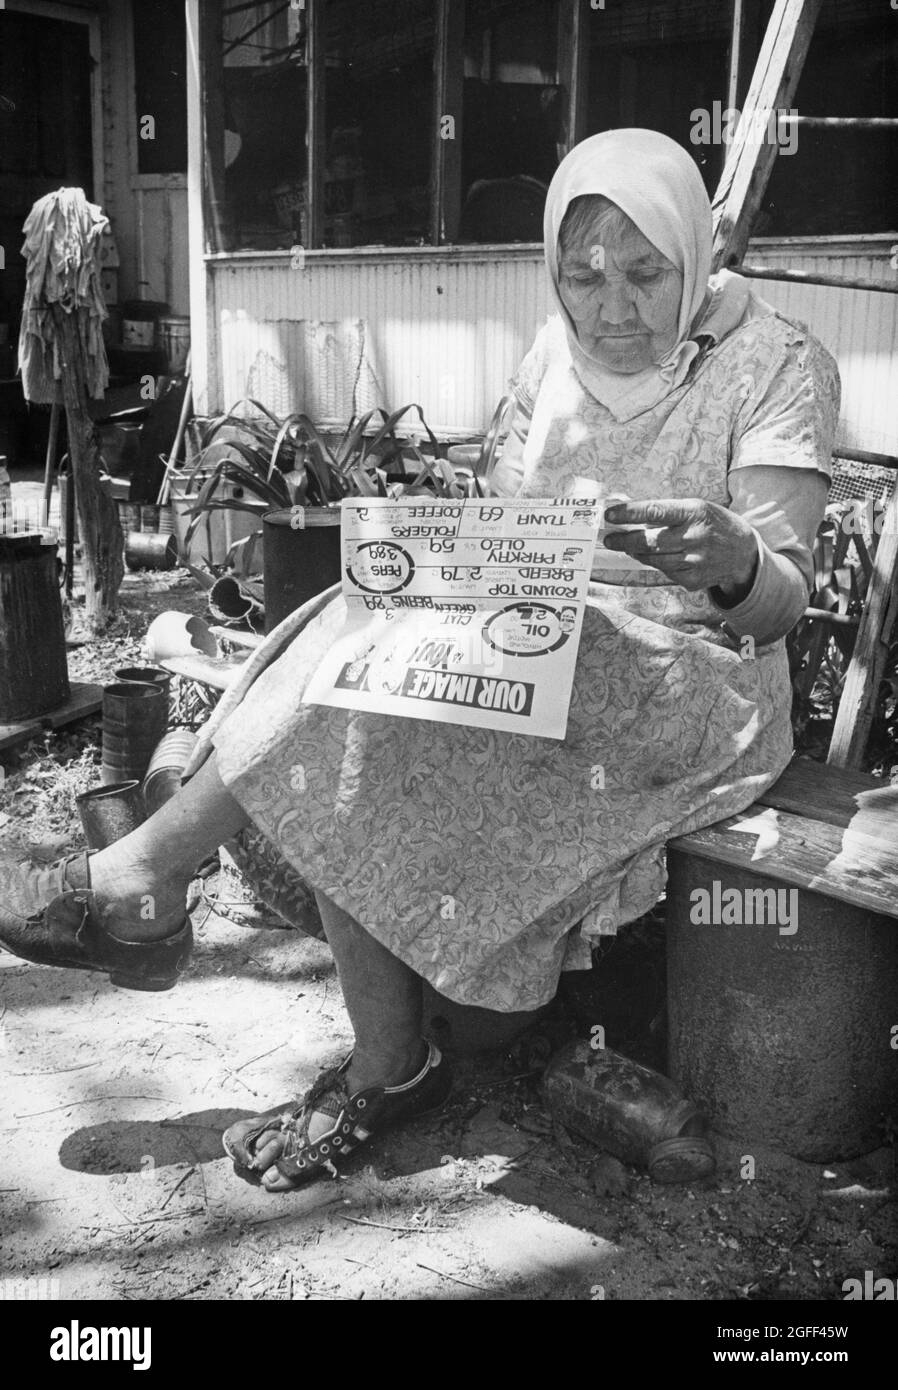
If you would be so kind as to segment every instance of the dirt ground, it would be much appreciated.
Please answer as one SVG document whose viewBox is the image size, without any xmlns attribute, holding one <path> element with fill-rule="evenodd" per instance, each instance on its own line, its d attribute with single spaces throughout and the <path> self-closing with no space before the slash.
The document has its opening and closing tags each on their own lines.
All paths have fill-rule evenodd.
<svg viewBox="0 0 898 1390">
<path fill-rule="evenodd" d="M 895 1152 L 891 1147 L 850 1163 L 807 1165 L 755 1147 L 756 1179 L 742 1179 L 739 1146 L 716 1136 L 717 1173 L 695 1187 L 661 1187 L 554 1125 L 541 1100 L 538 1065 L 563 1037 L 589 1035 L 592 1021 L 612 1019 L 607 1042 L 656 1058 L 663 983 L 663 913 L 616 940 L 588 974 L 569 975 L 550 1015 L 514 1043 L 460 1024 L 458 1016 L 431 1024 L 454 1057 L 456 1088 L 444 1113 L 372 1142 L 351 1159 L 338 1181 L 326 1177 L 298 1193 L 274 1197 L 237 1179 L 220 1148 L 220 1131 L 234 1120 L 289 1099 L 349 1049 L 350 1033 L 328 948 L 296 933 L 239 926 L 202 904 L 194 914 L 198 946 L 192 970 L 172 993 L 143 995 L 114 989 L 100 976 L 35 967 L 0 953 L 0 1297 L 27 1297 L 30 1279 L 60 1298 L 149 1299 L 839 1300 L 845 1278 L 898 1273 Z M 99 723 L 90 719 L 5 755 L 0 798 L 0 853 L 45 861 L 82 844 L 73 795 L 99 781 Z M 110 637 L 70 651 L 71 677 L 98 680 L 138 658 L 146 623 L 165 607 L 202 612 L 203 601 L 188 575 L 127 577 L 122 616 Z"/>
</svg>

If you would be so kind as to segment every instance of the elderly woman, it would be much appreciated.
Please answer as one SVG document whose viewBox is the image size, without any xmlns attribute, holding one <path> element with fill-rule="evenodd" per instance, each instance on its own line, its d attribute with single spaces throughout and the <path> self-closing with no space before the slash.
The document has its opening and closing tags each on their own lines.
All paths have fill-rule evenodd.
<svg viewBox="0 0 898 1390">
<path fill-rule="evenodd" d="M 108 849 L 21 879 L 18 908 L 0 908 L 0 939 L 26 959 L 107 971 L 116 983 L 160 989 L 174 982 L 190 951 L 183 892 L 196 864 L 212 847 L 247 829 L 272 875 L 302 910 L 302 883 L 312 884 L 355 1034 L 355 1050 L 339 1069 L 324 1074 L 300 1102 L 230 1128 L 224 1142 L 239 1171 L 275 1191 L 297 1186 L 383 1127 L 442 1104 L 449 1087 L 447 1064 L 422 1037 L 422 977 L 451 999 L 500 1011 L 533 1010 L 553 997 L 561 970 L 590 966 L 590 941 L 635 919 L 655 903 L 664 885 L 665 841 L 743 809 L 777 778 L 791 757 L 790 685 L 783 639 L 808 602 L 813 537 L 824 507 L 840 390 L 834 362 L 802 325 L 785 320 L 728 271 L 711 278 L 711 210 L 698 170 L 683 149 L 654 131 L 618 130 L 586 139 L 557 168 L 545 208 L 545 254 L 553 311 L 513 380 L 519 411 L 493 484 L 493 493 L 559 497 L 594 479 L 600 493 L 631 499 L 611 509 L 609 521 L 629 524 L 597 551 L 564 742 L 305 704 L 302 692 L 341 623 L 343 600 L 330 592 L 288 619 L 255 654 L 237 690 L 228 692 L 205 733 L 202 764 L 177 796 L 141 828 Z"/>
</svg>

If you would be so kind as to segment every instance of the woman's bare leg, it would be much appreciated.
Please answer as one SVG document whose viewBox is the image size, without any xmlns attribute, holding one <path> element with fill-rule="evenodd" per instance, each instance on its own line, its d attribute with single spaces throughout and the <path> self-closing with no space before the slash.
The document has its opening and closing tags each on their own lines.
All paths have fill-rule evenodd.
<svg viewBox="0 0 898 1390">
<path fill-rule="evenodd" d="M 386 949 L 353 918 L 322 893 L 315 894 L 328 942 L 335 960 L 343 996 L 356 1039 L 347 1080 L 350 1092 L 371 1086 L 389 1086 L 406 1082 L 422 1066 L 424 1047 L 422 1041 L 423 998 L 421 977 Z"/>
<path fill-rule="evenodd" d="M 422 979 L 383 947 L 353 918 L 322 893 L 316 891 L 316 899 L 334 959 L 356 1042 L 346 1082 L 350 1094 L 367 1087 L 400 1085 L 414 1077 L 424 1064 L 428 1053 L 421 1035 L 423 1008 Z M 275 1129 L 254 1154 L 254 1168 L 261 1173 L 264 1186 L 271 1191 L 289 1190 L 293 1181 L 282 1176 L 274 1165 L 284 1149 L 284 1135 Z M 318 1112 L 309 1118 L 309 1138 L 312 1142 L 333 1127 L 333 1116 Z"/>
<path fill-rule="evenodd" d="M 90 856 L 91 886 L 101 906 L 112 908 L 107 923 L 112 934 L 129 941 L 143 941 L 163 938 L 177 929 L 183 923 L 186 890 L 199 864 L 209 853 L 250 823 L 248 817 L 219 777 L 215 752 L 173 798 L 130 834 Z"/>
</svg>

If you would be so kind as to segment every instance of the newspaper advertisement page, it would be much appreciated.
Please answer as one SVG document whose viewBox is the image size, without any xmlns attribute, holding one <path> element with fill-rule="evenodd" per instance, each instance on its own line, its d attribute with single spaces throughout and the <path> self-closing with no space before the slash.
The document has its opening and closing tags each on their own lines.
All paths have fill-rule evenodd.
<svg viewBox="0 0 898 1390">
<path fill-rule="evenodd" d="M 344 627 L 306 689 L 303 702 L 564 739 L 588 582 L 601 512 L 597 499 L 415 499 L 346 499 L 342 505 L 343 592 L 347 611 Z"/>
</svg>

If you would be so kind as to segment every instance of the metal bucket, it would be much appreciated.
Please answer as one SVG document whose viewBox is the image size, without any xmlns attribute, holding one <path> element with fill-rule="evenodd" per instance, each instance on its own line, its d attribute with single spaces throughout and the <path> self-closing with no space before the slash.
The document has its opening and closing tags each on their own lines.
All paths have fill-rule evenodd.
<svg viewBox="0 0 898 1390">
<path fill-rule="evenodd" d="M 103 849 L 128 834 L 143 822 L 146 817 L 143 797 L 139 781 L 133 779 L 96 788 L 76 797 L 76 803 L 89 850 L 95 851 Z"/>
<path fill-rule="evenodd" d="M 166 373 L 171 376 L 183 375 L 186 369 L 187 360 L 190 350 L 190 317 L 172 316 L 159 318 L 157 328 L 157 342 L 166 359 Z"/>
<path fill-rule="evenodd" d="M 269 632 L 291 613 L 313 597 L 341 579 L 341 517 L 338 509 L 305 508 L 302 519 L 305 525 L 296 530 L 296 512 L 289 510 L 267 512 L 263 519 L 264 551 L 265 631 Z"/>
<path fill-rule="evenodd" d="M 133 779 L 141 780 L 145 774 L 154 751 L 167 727 L 168 703 L 160 686 L 135 682 L 110 685 L 104 688 L 102 743 L 103 758 L 102 781 L 106 785 Z"/>
<path fill-rule="evenodd" d="M 187 764 L 198 742 L 198 735 L 189 729 L 175 728 L 166 733 L 154 751 L 143 782 L 143 793 L 147 814 L 151 815 L 169 800 L 181 787 L 183 769 Z"/>
<path fill-rule="evenodd" d="M 125 560 L 128 568 L 133 570 L 140 569 L 167 570 L 173 569 L 177 563 L 177 543 L 173 534 L 150 533 L 146 532 L 136 533 L 128 533 L 125 546 Z"/>
</svg>

